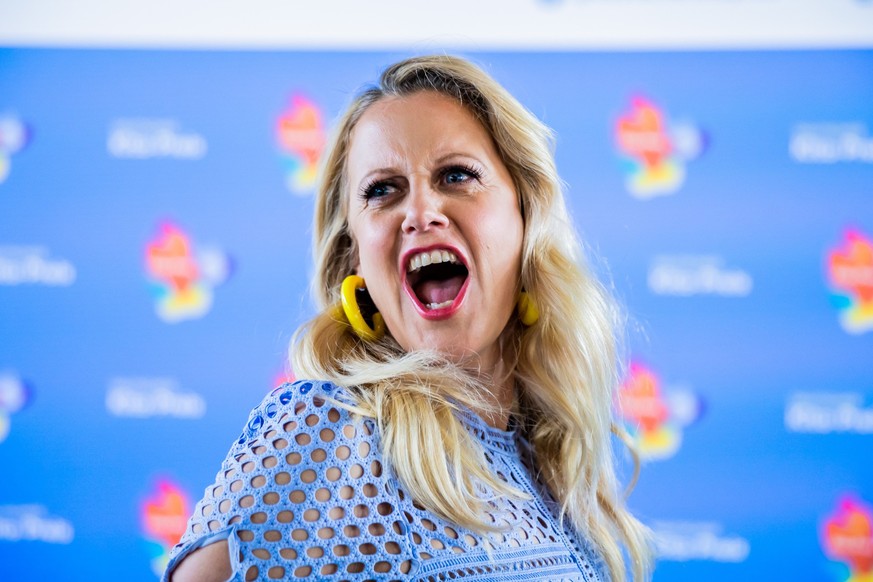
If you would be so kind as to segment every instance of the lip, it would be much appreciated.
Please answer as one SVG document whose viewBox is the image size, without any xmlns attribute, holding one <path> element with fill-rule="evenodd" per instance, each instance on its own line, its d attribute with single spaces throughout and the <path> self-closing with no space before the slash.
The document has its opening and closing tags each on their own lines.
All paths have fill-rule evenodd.
<svg viewBox="0 0 873 582">
<path fill-rule="evenodd" d="M 466 258 L 462 252 L 454 246 L 445 244 L 434 244 L 426 247 L 418 247 L 407 250 L 401 257 L 400 267 L 402 284 L 404 290 L 411 300 L 413 305 L 420 316 L 428 321 L 436 321 L 448 319 L 458 311 L 463 303 L 470 280 L 470 269 Z M 417 253 L 430 252 L 434 250 L 445 250 L 453 253 L 468 271 L 468 275 L 457 295 L 450 306 L 434 310 L 427 309 L 420 301 L 407 281 L 407 266 L 411 257 Z"/>
</svg>

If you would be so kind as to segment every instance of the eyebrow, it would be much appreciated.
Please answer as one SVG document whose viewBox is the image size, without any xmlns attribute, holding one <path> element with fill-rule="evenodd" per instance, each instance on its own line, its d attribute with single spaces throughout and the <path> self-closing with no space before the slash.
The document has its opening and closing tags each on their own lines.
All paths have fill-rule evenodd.
<svg viewBox="0 0 873 582">
<path fill-rule="evenodd" d="M 398 166 L 393 165 L 376 168 L 363 175 L 359 181 L 357 188 L 360 189 L 364 183 L 368 182 L 372 177 L 382 175 L 389 175 L 401 173 Z M 454 151 L 443 155 L 433 160 L 433 165 L 440 165 L 445 163 L 453 158 L 463 157 L 473 160 L 483 166 L 487 166 L 480 158 L 474 155 L 457 151 Z"/>
<path fill-rule="evenodd" d="M 455 152 L 451 152 L 440 157 L 433 161 L 438 165 L 444 163 L 452 158 L 459 157 L 463 157 L 471 159 L 484 166 L 485 164 L 480 158 L 471 154 L 467 153 Z"/>
<path fill-rule="evenodd" d="M 389 167 L 378 168 L 371 171 L 362 176 L 358 182 L 356 188 L 360 190 L 369 182 L 376 176 L 388 174 L 388 175 L 395 174 L 399 173 L 398 169 L 393 166 Z"/>
</svg>

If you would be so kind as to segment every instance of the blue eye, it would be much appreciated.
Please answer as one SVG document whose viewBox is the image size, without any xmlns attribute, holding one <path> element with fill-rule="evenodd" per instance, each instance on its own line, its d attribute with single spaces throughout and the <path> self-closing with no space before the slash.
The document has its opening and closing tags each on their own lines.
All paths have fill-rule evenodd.
<svg viewBox="0 0 873 582">
<path fill-rule="evenodd" d="M 362 194 L 365 199 L 381 198 L 390 194 L 394 191 L 394 186 L 385 182 L 378 181 L 366 186 L 363 190 Z"/>
<path fill-rule="evenodd" d="M 465 183 L 471 180 L 477 180 L 481 177 L 481 173 L 474 168 L 465 166 L 453 166 L 443 170 L 443 180 L 448 184 L 452 185 Z"/>
<path fill-rule="evenodd" d="M 470 177 L 466 172 L 458 171 L 451 171 L 446 176 L 446 181 L 449 183 L 458 183 L 465 180 Z"/>
</svg>

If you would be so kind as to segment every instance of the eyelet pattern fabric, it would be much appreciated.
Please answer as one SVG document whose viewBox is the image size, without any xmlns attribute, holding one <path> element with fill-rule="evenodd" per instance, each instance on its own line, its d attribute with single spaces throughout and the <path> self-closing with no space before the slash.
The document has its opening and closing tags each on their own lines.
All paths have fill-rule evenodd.
<svg viewBox="0 0 873 582">
<path fill-rule="evenodd" d="M 357 418 L 331 401 L 344 399 L 344 391 L 327 382 L 300 381 L 277 388 L 252 412 L 240 437 L 235 441 L 215 479 L 196 506 L 181 540 L 172 550 L 168 573 L 190 552 L 212 539 L 228 539 L 234 580 L 413 580 L 431 582 L 447 580 L 482 581 L 530 580 L 607 582 L 607 568 L 588 540 L 556 522 L 556 507 L 543 486 L 532 479 L 526 443 L 513 432 L 494 429 L 469 410 L 458 416 L 481 444 L 490 468 L 497 475 L 531 496 L 525 500 L 498 497 L 489 502 L 488 520 L 506 529 L 504 533 L 478 534 L 439 517 L 414 502 L 382 459 L 377 431 L 372 420 Z"/>
</svg>

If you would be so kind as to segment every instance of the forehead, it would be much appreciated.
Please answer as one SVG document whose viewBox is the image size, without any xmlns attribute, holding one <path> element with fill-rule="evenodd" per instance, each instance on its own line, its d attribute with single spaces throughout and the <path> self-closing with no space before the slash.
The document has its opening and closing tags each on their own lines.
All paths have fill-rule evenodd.
<svg viewBox="0 0 873 582">
<path fill-rule="evenodd" d="M 455 153 L 473 155 L 497 155 L 491 136 L 474 114 L 456 100 L 436 92 L 422 91 L 409 96 L 384 98 L 370 106 L 359 119 L 350 136 L 349 159 L 349 170 L 353 173 L 357 170 L 363 170 L 362 165 L 380 164 L 389 166 L 402 165 L 411 158 L 432 157 Z"/>
</svg>

